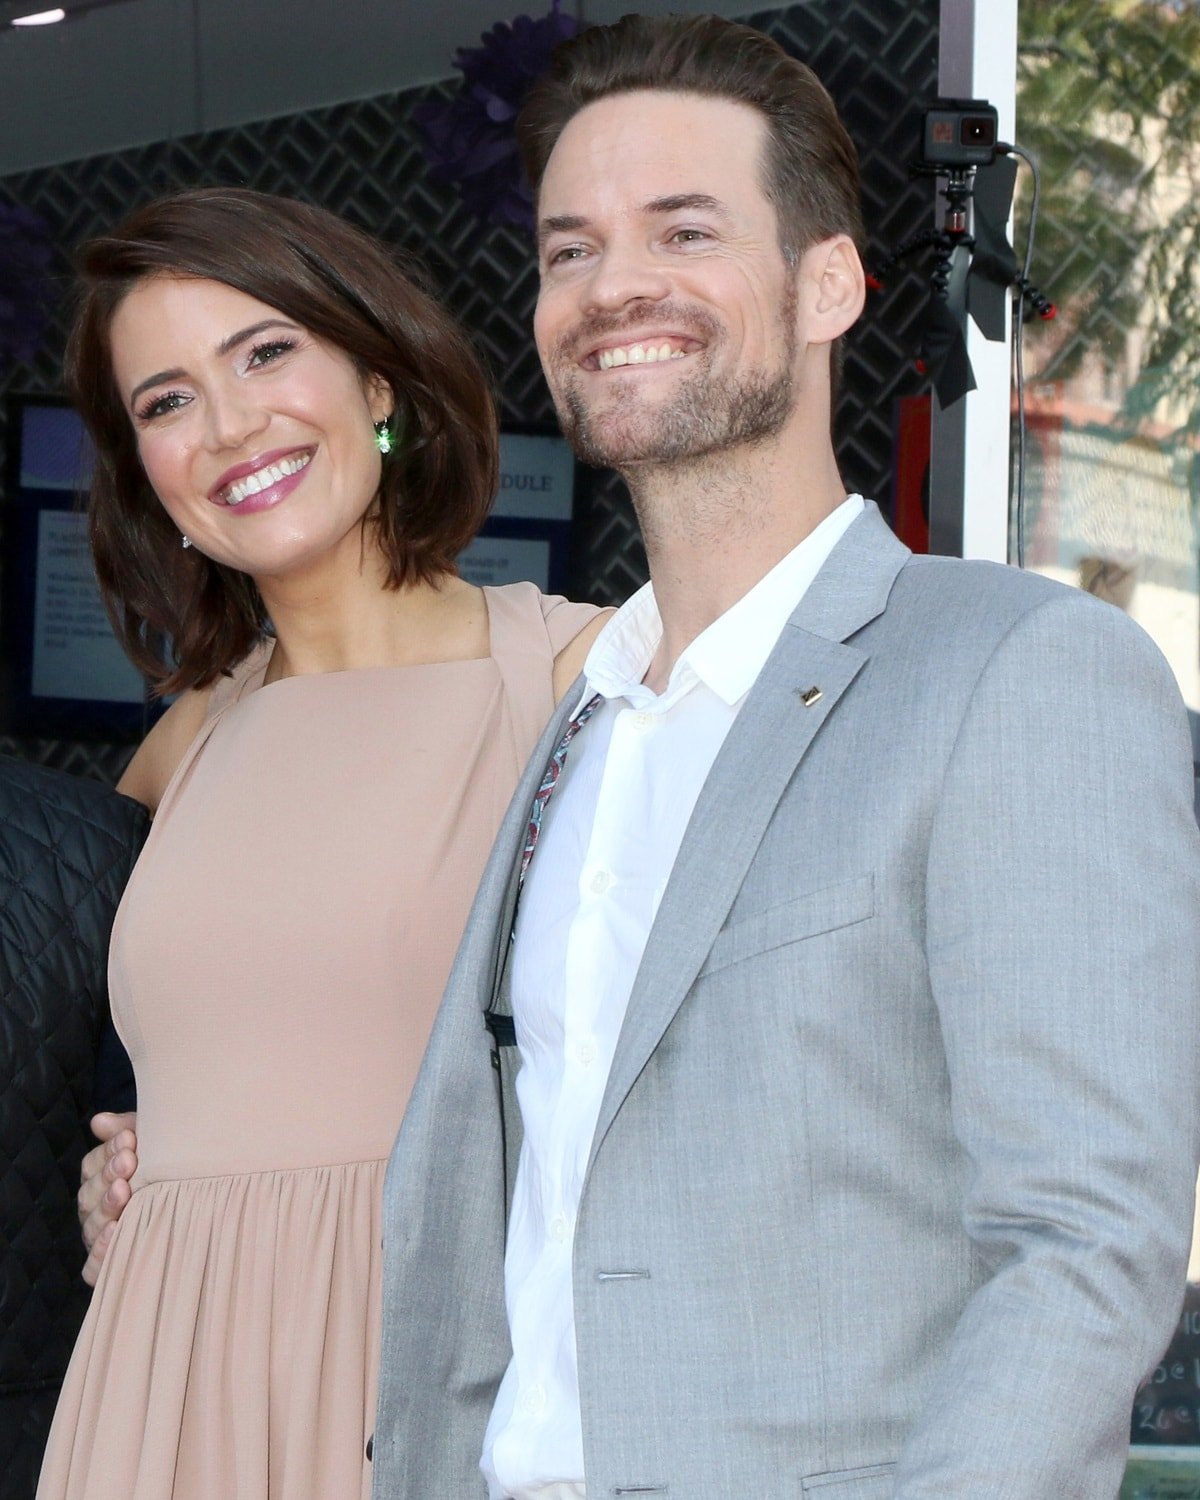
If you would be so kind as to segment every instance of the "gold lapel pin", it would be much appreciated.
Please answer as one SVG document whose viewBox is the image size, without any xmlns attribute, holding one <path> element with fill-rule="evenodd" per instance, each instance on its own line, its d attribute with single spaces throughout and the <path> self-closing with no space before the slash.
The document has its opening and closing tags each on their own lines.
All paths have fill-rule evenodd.
<svg viewBox="0 0 1200 1500">
<path fill-rule="evenodd" d="M 801 700 L 806 708 L 810 708 L 816 705 L 820 701 L 823 696 L 822 690 L 815 685 L 805 690 L 800 694 Z"/>
</svg>

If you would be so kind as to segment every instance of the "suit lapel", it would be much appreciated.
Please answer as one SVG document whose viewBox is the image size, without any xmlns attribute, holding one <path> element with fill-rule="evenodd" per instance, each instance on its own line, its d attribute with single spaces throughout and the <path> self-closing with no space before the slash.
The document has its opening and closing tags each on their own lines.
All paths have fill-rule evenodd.
<svg viewBox="0 0 1200 1500">
<path fill-rule="evenodd" d="M 592 1160 L 623 1101 L 692 985 L 726 917 L 782 795 L 809 747 L 867 660 L 867 653 L 843 642 L 882 612 L 895 577 L 908 555 L 872 505 L 839 542 L 789 622 L 732 727 L 706 781 L 688 825 L 636 977 L 602 1103 L 592 1147 Z"/>
</svg>

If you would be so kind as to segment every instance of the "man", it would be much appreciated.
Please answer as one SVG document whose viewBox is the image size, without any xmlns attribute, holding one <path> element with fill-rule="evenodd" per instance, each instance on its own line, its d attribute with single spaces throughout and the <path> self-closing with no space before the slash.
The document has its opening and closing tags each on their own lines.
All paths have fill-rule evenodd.
<svg viewBox="0 0 1200 1500">
<path fill-rule="evenodd" d="M 826 1494 L 839 1500 L 1100 1500 L 1117 1492 L 1135 1385 L 1167 1340 L 1183 1291 L 1197 1144 L 1200 859 L 1179 696 L 1155 648 L 1115 609 L 1000 567 L 909 557 L 870 506 L 844 493 L 828 435 L 833 350 L 862 307 L 855 153 L 816 79 L 759 34 L 720 20 L 625 20 L 569 43 L 528 105 L 520 133 L 538 198 L 541 289 L 536 335 L 564 428 L 585 458 L 621 469 L 638 507 L 653 579 L 601 635 L 519 787 L 489 865 L 388 1173 L 380 1402 L 373 1446 L 376 1500 L 565 1500 L 651 1494 L 698 1500 Z"/>
<path fill-rule="evenodd" d="M 537 195 L 541 287 L 535 334 L 563 426 L 584 459 L 620 468 L 635 499 L 654 582 L 608 625 L 520 787 L 489 866 L 388 1174 L 382 1382 L 373 1451 L 377 1500 L 547 1500 L 652 1494 L 694 1500 L 822 1494 L 852 1500 L 1099 1500 L 1118 1491 L 1134 1387 L 1167 1341 L 1183 1289 L 1195 1175 L 1200 871 L 1183 712 L 1159 653 L 1116 609 L 998 566 L 908 557 L 872 508 L 844 495 L 829 437 L 832 351 L 863 305 L 854 153 L 820 85 L 763 37 L 722 20 L 629 18 L 569 43 L 525 110 L 520 133 Z"/>
</svg>

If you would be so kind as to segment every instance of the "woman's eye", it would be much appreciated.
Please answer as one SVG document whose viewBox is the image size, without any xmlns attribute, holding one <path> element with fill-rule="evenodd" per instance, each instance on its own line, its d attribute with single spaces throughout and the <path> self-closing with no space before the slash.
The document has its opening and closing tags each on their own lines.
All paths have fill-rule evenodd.
<svg viewBox="0 0 1200 1500">
<path fill-rule="evenodd" d="M 150 421 L 179 409 L 188 399 L 184 392 L 168 392 L 148 400 L 137 412 L 139 420 Z"/>
<path fill-rule="evenodd" d="M 256 345 L 252 349 L 247 363 L 249 367 L 260 366 L 272 363 L 295 347 L 294 341 L 289 340 L 277 340 Z"/>
</svg>

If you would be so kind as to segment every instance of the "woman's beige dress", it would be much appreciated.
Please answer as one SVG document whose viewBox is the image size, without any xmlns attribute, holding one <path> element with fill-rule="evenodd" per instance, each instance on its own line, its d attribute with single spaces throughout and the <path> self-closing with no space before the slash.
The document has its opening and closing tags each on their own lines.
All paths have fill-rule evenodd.
<svg viewBox="0 0 1200 1500">
<path fill-rule="evenodd" d="M 261 648 L 215 690 L 208 719 L 168 789 L 116 920 L 110 967 L 113 1011 L 138 1076 L 140 1167 L 64 1383 L 38 1491 L 39 1500 L 350 1500 L 370 1492 L 364 1448 L 373 1423 L 379 1334 L 380 1202 L 384 1168 L 487 853 L 520 771 L 552 709 L 552 659 L 595 612 L 517 585 L 487 590 L 492 655 L 486 659 L 297 677 L 262 686 L 269 649 Z"/>
</svg>

